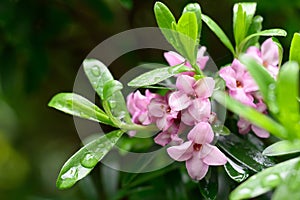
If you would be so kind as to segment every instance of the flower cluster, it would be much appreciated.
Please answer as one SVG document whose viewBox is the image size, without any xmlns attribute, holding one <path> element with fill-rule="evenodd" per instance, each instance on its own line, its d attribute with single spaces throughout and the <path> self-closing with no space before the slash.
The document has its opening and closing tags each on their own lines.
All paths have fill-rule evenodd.
<svg viewBox="0 0 300 200">
<path fill-rule="evenodd" d="M 170 157 L 177 161 L 186 161 L 186 167 L 189 174 L 193 179 L 198 180 L 202 179 L 207 173 L 209 165 L 224 165 L 227 161 L 225 155 L 216 147 L 211 144 L 214 138 L 214 134 L 211 125 L 211 118 L 215 117 L 212 112 L 210 98 L 213 92 L 215 84 L 214 80 L 209 77 L 204 77 L 197 80 L 194 77 L 194 71 L 180 73 L 176 77 L 176 90 L 167 93 L 163 96 L 152 93 L 146 89 L 145 96 L 138 91 L 130 94 L 127 98 L 127 106 L 129 111 L 133 117 L 133 122 L 144 125 L 155 124 L 161 132 L 155 137 L 154 141 L 161 146 L 170 145 L 167 151 Z M 168 52 L 163 55 L 171 66 L 183 63 L 192 69 L 191 65 L 187 62 L 178 54 L 174 52 Z M 208 60 L 208 56 L 204 56 L 205 47 L 199 48 L 197 59 L 197 65 L 203 70 Z M 186 142 L 180 135 L 184 130 L 189 130 Z"/>
<path fill-rule="evenodd" d="M 238 59 L 234 59 L 234 60 L 230 66 L 224 67 L 219 71 L 219 75 L 225 80 L 229 95 L 244 104 L 252 107 L 256 109 L 262 113 L 266 113 L 267 108 L 264 103 L 262 98 L 258 92 L 258 87 L 257 85 L 244 65 L 240 63 Z M 246 54 L 250 56 L 254 59 L 266 69 L 275 80 L 279 70 L 278 66 L 279 62 L 279 53 L 278 46 L 273 42 L 272 38 L 268 38 L 261 46 L 261 49 L 254 46 L 247 48 Z M 251 124 L 241 117 L 237 125 L 238 125 L 239 131 L 242 134 L 248 133 L 251 129 L 258 137 L 265 138 L 269 137 L 269 133 L 262 129 L 256 126 Z"/>
</svg>

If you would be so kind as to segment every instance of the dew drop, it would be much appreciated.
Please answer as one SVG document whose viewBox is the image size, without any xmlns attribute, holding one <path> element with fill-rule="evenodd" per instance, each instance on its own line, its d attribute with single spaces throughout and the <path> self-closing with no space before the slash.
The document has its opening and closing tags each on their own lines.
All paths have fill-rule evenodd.
<svg viewBox="0 0 300 200">
<path fill-rule="evenodd" d="M 244 188 L 238 191 L 238 195 L 240 199 L 245 198 L 249 198 L 251 196 L 252 190 L 248 188 Z"/>
<path fill-rule="evenodd" d="M 91 168 L 95 166 L 98 162 L 98 159 L 93 155 L 89 153 L 88 154 L 87 153 L 81 161 L 81 163 L 84 167 L 88 168 Z"/>
<path fill-rule="evenodd" d="M 100 70 L 98 66 L 93 66 L 91 70 L 91 71 L 94 76 L 100 76 Z"/>
<path fill-rule="evenodd" d="M 275 174 L 271 174 L 271 175 L 265 177 L 262 182 L 262 185 L 266 187 L 274 187 L 278 185 L 281 181 L 281 179 L 279 175 Z"/>
</svg>

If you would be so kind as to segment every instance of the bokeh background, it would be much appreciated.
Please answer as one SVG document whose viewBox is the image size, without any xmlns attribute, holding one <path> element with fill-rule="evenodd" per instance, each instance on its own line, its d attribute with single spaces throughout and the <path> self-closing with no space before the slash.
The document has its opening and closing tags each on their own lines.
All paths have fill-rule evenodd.
<svg viewBox="0 0 300 200">
<path fill-rule="evenodd" d="M 1 0 L 0 5 L 0 200 L 49 200 L 110 199 L 107 191 L 114 192 L 107 185 L 109 175 L 101 179 L 100 173 L 95 172 L 71 189 L 60 192 L 55 186 L 56 177 L 62 165 L 75 151 L 81 147 L 81 143 L 74 126 L 72 117 L 47 107 L 47 103 L 54 94 L 61 92 L 71 91 L 77 71 L 87 54 L 98 44 L 110 36 L 129 29 L 140 27 L 156 26 L 153 10 L 154 0 L 5 0 Z M 300 0 L 258 0 L 257 13 L 264 17 L 263 28 L 285 28 L 288 32 L 288 37 L 279 39 L 285 48 L 285 58 L 287 58 L 288 48 L 293 33 L 300 30 Z M 200 2 L 203 12 L 211 16 L 224 30 L 232 40 L 232 7 L 235 0 L 200 0 L 196 1 L 180 0 L 162 0 L 173 12 L 175 16 L 179 16 L 184 5 L 190 2 Z M 124 56 L 115 62 L 110 67 L 116 77 L 120 77 L 126 70 L 140 62 L 150 62 L 155 61 L 164 62 L 161 52 L 142 50 Z M 230 54 L 204 24 L 201 44 L 207 46 L 209 53 L 219 67 L 225 64 L 231 60 Z M 99 165 L 95 171 L 99 170 Z"/>
</svg>

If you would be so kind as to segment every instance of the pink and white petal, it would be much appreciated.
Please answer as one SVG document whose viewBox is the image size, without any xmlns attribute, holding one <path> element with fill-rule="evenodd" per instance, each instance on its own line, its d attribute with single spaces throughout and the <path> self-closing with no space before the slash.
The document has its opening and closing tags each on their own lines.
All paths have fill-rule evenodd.
<svg viewBox="0 0 300 200">
<path fill-rule="evenodd" d="M 233 97 L 235 99 L 246 105 L 253 107 L 255 107 L 254 100 L 254 99 L 250 94 L 246 94 L 244 90 L 242 89 L 244 88 L 237 88 L 237 90 L 235 91 L 231 91 L 230 89 L 229 94 L 229 95 Z"/>
<path fill-rule="evenodd" d="M 168 100 L 170 108 L 175 111 L 180 111 L 188 107 L 191 103 L 191 101 L 187 94 L 181 91 L 175 91 L 177 92 L 173 92 L 169 97 L 169 100 Z"/>
<path fill-rule="evenodd" d="M 209 100 L 207 99 L 197 99 L 199 98 L 192 100 L 192 104 L 188 107 L 188 111 L 190 114 L 197 122 L 202 121 L 208 121 L 210 117 L 211 111 L 211 104 Z"/>
<path fill-rule="evenodd" d="M 204 178 L 207 173 L 209 166 L 202 161 L 202 160 L 197 157 L 199 156 L 193 156 L 192 158 L 186 161 L 186 167 L 189 175 L 192 179 L 196 180 L 200 180 Z"/>
<path fill-rule="evenodd" d="M 176 85 L 177 89 L 185 93 L 186 94 L 193 94 L 194 92 L 193 86 L 195 82 L 195 79 L 193 77 L 185 75 L 182 75 L 178 76 L 178 77 L 176 81 Z"/>
<path fill-rule="evenodd" d="M 178 135 L 179 134 L 171 134 L 171 143 L 170 141 L 171 145 L 179 145 L 183 143 L 184 142 L 183 139 L 179 138 Z"/>
<path fill-rule="evenodd" d="M 148 110 L 149 116 L 159 118 L 159 117 L 163 117 L 165 113 L 165 106 L 167 106 L 160 101 L 155 100 L 157 99 L 152 99 L 149 105 L 148 106 Z"/>
<path fill-rule="evenodd" d="M 271 76 L 276 80 L 277 79 L 278 71 L 279 73 L 279 68 L 277 66 L 269 65 L 268 64 L 267 69 L 268 71 Z"/>
<path fill-rule="evenodd" d="M 215 81 L 210 77 L 206 77 L 199 80 L 195 83 L 193 87 L 194 87 L 195 93 L 197 94 L 198 98 L 207 98 L 211 96 L 212 95 L 215 84 Z"/>
<path fill-rule="evenodd" d="M 249 121 L 245 120 L 244 118 L 240 118 L 237 124 L 237 125 L 239 129 L 239 133 L 242 134 L 247 134 L 250 130 L 251 129 L 251 125 Z"/>
<path fill-rule="evenodd" d="M 180 144 L 182 145 L 174 146 L 167 148 L 167 152 L 171 158 L 177 161 L 185 161 L 191 158 L 193 154 L 193 142 L 191 141 L 187 141 L 187 142 Z"/>
<path fill-rule="evenodd" d="M 164 117 L 158 118 L 156 120 L 156 126 L 161 130 L 165 131 L 172 125 L 173 121 L 170 121 L 168 120 L 166 115 L 162 116 Z"/>
<path fill-rule="evenodd" d="M 185 60 L 182 56 L 175 52 L 171 51 L 167 52 L 165 52 L 164 55 L 165 59 L 166 59 L 170 66 L 178 65 L 179 64 L 185 62 Z"/>
<path fill-rule="evenodd" d="M 251 128 L 256 135 L 261 138 L 268 138 L 270 135 L 267 131 L 261 128 L 254 125 L 251 125 Z"/>
<path fill-rule="evenodd" d="M 245 73 L 247 71 L 245 66 L 241 63 L 240 62 L 239 60 L 235 59 L 234 60 L 231 65 L 232 69 L 234 70 L 236 75 L 235 74 L 235 78 L 238 80 L 240 80 L 244 77 L 243 76 Z"/>
<path fill-rule="evenodd" d="M 202 70 L 206 67 L 207 61 L 208 63 L 209 57 L 207 56 L 203 56 L 202 58 L 197 60 L 197 64 L 198 64 L 201 70 Z"/>
<path fill-rule="evenodd" d="M 194 143 L 201 144 L 209 143 L 213 141 L 214 135 L 213 131 L 209 123 L 205 122 L 200 122 L 192 129 L 191 130 L 188 134 L 188 139 L 193 141 Z"/>
<path fill-rule="evenodd" d="M 278 65 L 279 61 L 279 50 L 277 44 L 273 42 L 272 38 L 269 38 L 262 44 L 261 49 L 262 56 L 263 62 L 265 66 L 269 65 L 273 65 L 274 66 Z"/>
<path fill-rule="evenodd" d="M 227 160 L 226 156 L 215 146 L 213 146 L 209 144 L 204 144 L 202 147 L 203 151 L 209 152 L 206 156 L 202 158 L 202 160 L 205 164 L 210 165 L 216 166 L 221 165 L 222 165 L 226 164 Z M 206 148 L 210 150 L 205 150 Z"/>
<path fill-rule="evenodd" d="M 189 126 L 194 126 L 196 121 L 190 114 L 187 109 L 186 109 L 182 111 L 181 114 L 181 121 L 185 124 Z"/>
<path fill-rule="evenodd" d="M 254 80 L 251 76 L 249 72 L 245 73 L 241 81 L 243 86 L 244 91 L 247 93 L 254 92 L 259 90 L 258 86 Z"/>
<path fill-rule="evenodd" d="M 170 143 L 171 141 L 171 135 L 166 131 L 164 131 L 160 133 L 154 138 L 154 142 L 159 145 L 164 146 Z"/>
<path fill-rule="evenodd" d="M 259 63 L 262 64 L 263 60 L 262 62 L 261 54 L 260 50 L 256 47 L 254 46 L 252 46 L 248 48 L 246 54 L 250 56 L 254 59 Z"/>
<path fill-rule="evenodd" d="M 228 67 L 224 67 L 220 69 L 219 73 L 220 77 L 224 79 L 225 82 L 227 87 L 231 90 L 235 90 L 237 88 L 236 83 L 236 72 L 230 67 L 232 66 L 226 66 Z"/>
</svg>

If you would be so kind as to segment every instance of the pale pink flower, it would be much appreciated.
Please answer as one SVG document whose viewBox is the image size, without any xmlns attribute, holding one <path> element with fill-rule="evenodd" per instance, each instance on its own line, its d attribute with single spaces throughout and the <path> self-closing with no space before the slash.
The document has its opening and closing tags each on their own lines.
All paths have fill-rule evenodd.
<svg viewBox="0 0 300 200">
<path fill-rule="evenodd" d="M 165 52 L 164 55 L 165 59 L 166 59 L 170 66 L 174 66 L 183 63 L 185 63 L 186 66 L 192 68 L 190 63 L 185 60 L 182 56 L 175 52 L 171 51 L 167 52 Z M 209 57 L 208 56 L 204 56 L 205 50 L 206 52 L 206 47 L 203 46 L 198 50 L 197 55 L 197 63 L 201 70 L 202 70 L 205 68 L 206 64 L 209 59 Z M 192 72 L 185 72 L 181 74 L 183 74 L 187 75 L 192 76 L 196 73 Z"/>
<path fill-rule="evenodd" d="M 231 96 L 242 103 L 246 104 L 247 105 L 254 106 L 254 102 L 253 104 L 254 99 L 252 95 L 252 93 L 258 90 L 258 86 L 257 85 L 246 69 L 244 65 L 240 63 L 237 59 L 234 59 L 234 60 L 231 65 L 231 66 L 224 67 L 219 71 L 219 75 L 225 80 L 227 88 L 229 89 L 229 95 Z"/>
<path fill-rule="evenodd" d="M 200 122 L 189 132 L 188 137 L 188 141 L 178 146 L 173 146 L 168 148 L 167 151 L 171 158 L 177 161 L 186 161 L 186 167 L 189 174 L 192 179 L 197 180 L 201 180 L 206 174 L 210 165 L 216 166 L 217 165 L 224 165 L 227 161 L 226 156 L 216 147 L 209 144 L 213 141 L 214 135 L 211 127 L 208 123 L 204 122 Z"/>
<path fill-rule="evenodd" d="M 187 108 L 193 104 L 193 106 L 198 107 L 197 103 L 199 103 L 197 101 L 201 100 L 205 100 L 212 95 L 215 83 L 213 79 L 209 77 L 206 77 L 201 79 L 197 81 L 192 77 L 185 75 L 181 75 L 177 78 L 176 82 L 176 86 L 178 90 L 178 91 L 171 93 L 170 97 L 169 98 L 169 104 L 172 110 L 176 111 L 180 111 Z"/>
<path fill-rule="evenodd" d="M 130 93 L 127 97 L 127 107 L 129 112 L 132 116 L 132 121 L 137 124 L 148 125 L 152 123 L 151 119 L 148 115 L 148 106 L 150 103 L 151 99 L 156 98 L 158 98 L 158 95 L 150 92 L 151 91 L 147 90 L 146 89 L 145 96 L 140 93 L 140 91 L 137 91 L 133 93 Z"/>
<path fill-rule="evenodd" d="M 163 146 L 164 146 L 170 143 L 173 145 L 178 145 L 183 143 L 183 140 L 180 138 L 178 136 L 180 130 L 179 129 L 183 126 L 180 124 L 173 123 L 166 131 L 163 131 L 157 135 L 154 139 L 155 143 L 160 145 Z"/>
<path fill-rule="evenodd" d="M 174 111 L 169 105 L 168 100 L 169 94 L 168 94 L 161 98 L 153 98 L 148 106 L 148 115 L 152 121 L 156 123 L 156 125 L 160 130 L 165 131 L 169 128 L 177 117 L 178 113 L 178 111 Z"/>
<path fill-rule="evenodd" d="M 261 49 L 258 48 L 254 46 L 248 48 L 246 54 L 249 55 L 262 65 L 264 66 L 274 79 L 276 79 L 279 70 L 278 66 L 279 62 L 279 51 L 278 47 L 275 42 L 273 42 L 272 38 L 268 38 L 261 46 Z"/>
</svg>

